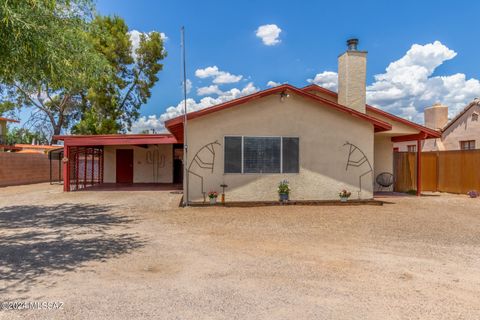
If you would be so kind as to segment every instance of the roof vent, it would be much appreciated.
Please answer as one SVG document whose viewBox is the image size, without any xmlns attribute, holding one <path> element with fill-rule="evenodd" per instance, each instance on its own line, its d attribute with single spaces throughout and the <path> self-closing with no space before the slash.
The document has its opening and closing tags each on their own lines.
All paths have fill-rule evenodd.
<svg viewBox="0 0 480 320">
<path fill-rule="evenodd" d="M 348 39 L 347 42 L 348 51 L 357 51 L 357 47 L 359 40 L 356 38 L 350 38 L 352 39 Z"/>
</svg>

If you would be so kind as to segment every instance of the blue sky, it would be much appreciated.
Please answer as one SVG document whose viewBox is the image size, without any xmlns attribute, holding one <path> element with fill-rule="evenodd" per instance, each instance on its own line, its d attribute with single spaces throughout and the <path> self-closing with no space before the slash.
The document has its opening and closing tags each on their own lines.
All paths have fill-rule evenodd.
<svg viewBox="0 0 480 320">
<path fill-rule="evenodd" d="M 335 74 L 323 74 L 324 71 L 337 72 L 337 56 L 345 50 L 345 40 L 353 36 L 360 39 L 360 49 L 368 51 L 367 84 L 371 86 L 368 101 L 386 110 L 419 122 L 423 121 L 421 114 L 424 107 L 438 101 L 449 105 L 451 115 L 473 98 L 480 95 L 480 68 L 479 57 L 480 47 L 478 21 L 480 2 L 472 1 L 285 1 L 195 1 L 97 0 L 97 10 L 104 15 L 119 15 L 125 19 L 131 30 L 146 32 L 154 30 L 165 33 L 168 38 L 164 44 L 169 56 L 163 61 L 164 69 L 148 103 L 142 107 L 141 114 L 146 117 L 136 124 L 135 131 L 150 128 L 162 129 L 162 121 L 178 114 L 178 110 L 164 111 L 171 106 L 176 107 L 182 100 L 180 57 L 180 26 L 186 27 L 188 79 L 193 83 L 189 96 L 189 108 L 193 110 L 266 88 L 269 81 L 289 83 L 296 86 L 304 86 L 319 73 L 316 84 L 329 86 L 327 78 L 334 78 Z M 210 95 L 198 96 L 197 89 L 215 85 L 215 76 L 203 78 L 195 76 L 197 70 L 215 66 L 222 72 L 242 77 L 239 82 L 219 84 L 210 88 Z M 281 30 L 275 45 L 266 45 L 255 33 L 260 26 L 273 24 Z M 389 72 L 385 71 L 389 64 L 399 60 Z M 375 75 L 383 75 L 382 80 L 375 79 Z M 420 45 L 407 54 L 414 44 Z M 335 90 L 335 85 L 330 82 L 330 87 Z"/>
</svg>

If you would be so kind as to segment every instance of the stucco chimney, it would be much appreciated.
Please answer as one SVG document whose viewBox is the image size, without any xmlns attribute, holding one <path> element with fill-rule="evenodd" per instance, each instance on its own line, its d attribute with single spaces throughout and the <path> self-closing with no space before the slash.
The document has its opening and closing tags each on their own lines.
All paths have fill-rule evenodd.
<svg viewBox="0 0 480 320">
<path fill-rule="evenodd" d="M 424 109 L 424 116 L 425 126 L 432 129 L 437 130 L 441 129 L 447 124 L 448 120 L 448 107 L 439 103 L 437 103 L 432 106 Z"/>
<path fill-rule="evenodd" d="M 366 95 L 366 75 L 367 51 L 357 51 L 358 39 L 349 39 L 347 42 L 347 51 L 338 57 L 338 103 L 356 110 L 365 113 Z"/>
</svg>

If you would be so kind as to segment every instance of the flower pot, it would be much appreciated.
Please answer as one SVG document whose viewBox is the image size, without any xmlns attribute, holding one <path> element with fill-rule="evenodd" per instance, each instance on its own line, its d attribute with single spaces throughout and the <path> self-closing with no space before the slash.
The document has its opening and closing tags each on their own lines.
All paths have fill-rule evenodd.
<svg viewBox="0 0 480 320">
<path fill-rule="evenodd" d="M 211 198 L 210 199 L 210 204 L 212 205 L 216 204 L 217 198 L 215 197 Z"/>
<path fill-rule="evenodd" d="M 289 194 L 287 193 L 280 193 L 279 196 L 279 201 L 284 202 L 289 200 Z"/>
<path fill-rule="evenodd" d="M 348 198 L 349 197 L 340 197 L 340 201 L 343 202 L 347 202 Z"/>
</svg>

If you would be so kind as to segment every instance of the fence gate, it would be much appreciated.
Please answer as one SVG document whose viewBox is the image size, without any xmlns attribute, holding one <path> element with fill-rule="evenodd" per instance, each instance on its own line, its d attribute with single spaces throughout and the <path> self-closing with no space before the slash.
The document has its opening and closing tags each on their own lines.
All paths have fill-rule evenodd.
<svg viewBox="0 0 480 320">
<path fill-rule="evenodd" d="M 103 183 L 103 168 L 104 156 L 103 147 L 69 147 L 69 160 L 70 190 L 73 191 L 82 189 Z"/>
<path fill-rule="evenodd" d="M 422 152 L 421 191 L 435 191 L 455 193 L 465 193 L 471 190 L 480 190 L 480 154 L 480 150 L 457 150 L 451 151 Z M 408 152 L 394 152 L 394 161 L 395 191 L 402 192 L 416 189 L 416 153 Z"/>
</svg>

